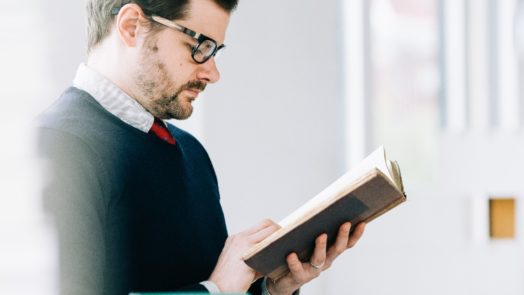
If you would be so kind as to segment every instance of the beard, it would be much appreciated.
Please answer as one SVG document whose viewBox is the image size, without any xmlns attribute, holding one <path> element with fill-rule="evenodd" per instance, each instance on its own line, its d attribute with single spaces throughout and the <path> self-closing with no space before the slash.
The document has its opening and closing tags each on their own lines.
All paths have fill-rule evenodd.
<svg viewBox="0 0 524 295">
<path fill-rule="evenodd" d="M 193 111 L 193 107 L 191 103 L 195 98 L 190 96 L 181 96 L 181 92 L 187 89 L 196 89 L 203 91 L 206 87 L 205 83 L 198 81 L 190 81 L 180 87 L 171 95 L 166 94 L 151 98 L 150 103 L 151 113 L 161 119 L 174 119 L 183 120 L 189 118 Z"/>
<path fill-rule="evenodd" d="M 140 104 L 156 117 L 162 119 L 174 119 L 183 120 L 189 118 L 193 112 L 193 108 L 191 102 L 196 98 L 182 94 L 183 90 L 194 89 L 201 91 L 205 89 L 207 83 L 197 80 L 189 81 L 178 87 L 175 82 L 171 80 L 165 64 L 159 59 L 157 43 L 155 36 L 150 36 L 146 42 L 139 67 L 139 72 L 135 77 L 135 82 L 141 95 Z"/>
</svg>

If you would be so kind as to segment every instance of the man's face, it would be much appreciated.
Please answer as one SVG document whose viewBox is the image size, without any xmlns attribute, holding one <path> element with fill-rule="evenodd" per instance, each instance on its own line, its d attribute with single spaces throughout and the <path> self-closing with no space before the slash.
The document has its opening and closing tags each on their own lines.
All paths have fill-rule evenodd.
<svg viewBox="0 0 524 295">
<path fill-rule="evenodd" d="M 213 57 L 202 64 L 195 63 L 191 55 L 193 46 L 197 43 L 195 39 L 179 31 L 167 27 L 159 32 L 146 37 L 142 47 L 137 70 L 134 76 L 135 83 L 142 105 L 155 116 L 162 119 L 187 119 L 193 111 L 192 103 L 208 83 L 213 83 L 219 80 L 219 74 Z M 229 19 L 229 14 L 211 0 L 190 0 L 188 17 L 183 20 L 175 20 L 176 23 L 196 32 L 203 34 L 215 40 L 219 45 L 223 43 Z"/>
</svg>

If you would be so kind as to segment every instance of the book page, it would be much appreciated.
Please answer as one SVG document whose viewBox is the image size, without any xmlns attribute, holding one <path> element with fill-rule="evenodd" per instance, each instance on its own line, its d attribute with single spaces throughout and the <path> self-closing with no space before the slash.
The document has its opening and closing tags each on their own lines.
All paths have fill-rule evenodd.
<svg viewBox="0 0 524 295">
<path fill-rule="evenodd" d="M 300 219 L 305 213 L 319 205 L 326 200 L 338 194 L 368 172 L 375 168 L 379 169 L 383 173 L 395 183 L 387 167 L 384 147 L 382 145 L 357 165 L 351 169 L 337 180 L 317 195 L 278 223 L 280 226 L 285 227 Z"/>
</svg>

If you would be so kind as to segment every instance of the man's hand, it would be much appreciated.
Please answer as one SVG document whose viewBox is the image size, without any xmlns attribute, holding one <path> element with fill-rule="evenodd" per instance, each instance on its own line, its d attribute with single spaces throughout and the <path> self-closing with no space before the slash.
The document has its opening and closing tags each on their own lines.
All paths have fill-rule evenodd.
<svg viewBox="0 0 524 295">
<path fill-rule="evenodd" d="M 306 283 L 319 276 L 322 271 L 328 269 L 339 255 L 356 244 L 364 232 L 365 227 L 365 223 L 359 223 L 351 235 L 349 233 L 352 225 L 348 222 L 340 226 L 337 238 L 334 244 L 327 250 L 327 234 L 322 234 L 317 237 L 314 252 L 309 262 L 301 262 L 296 253 L 292 253 L 287 257 L 287 261 L 290 272 L 285 276 L 276 281 L 267 280 L 267 288 L 271 295 L 291 294 L 296 290 Z"/>
<path fill-rule="evenodd" d="M 265 238 L 280 228 L 278 224 L 268 219 L 261 222 L 257 225 L 244 231 L 228 237 L 214 270 L 209 279 L 217 285 L 221 292 L 246 292 L 252 283 L 257 278 L 257 273 L 252 269 L 246 265 L 242 258 L 243 254 L 251 247 Z"/>
</svg>

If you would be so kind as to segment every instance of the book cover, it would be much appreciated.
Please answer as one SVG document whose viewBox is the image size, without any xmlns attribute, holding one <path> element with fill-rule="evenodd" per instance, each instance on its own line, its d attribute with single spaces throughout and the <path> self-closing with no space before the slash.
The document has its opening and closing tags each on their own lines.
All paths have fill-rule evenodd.
<svg viewBox="0 0 524 295">
<path fill-rule="evenodd" d="M 406 197 L 404 191 L 399 169 L 397 163 L 386 160 L 384 148 L 380 147 L 359 165 L 344 175 L 319 194 L 279 223 L 283 227 L 247 251 L 243 257 L 246 264 L 261 273 L 273 279 L 277 279 L 288 272 L 286 260 L 287 255 L 293 252 L 297 253 L 301 261 L 309 261 L 313 251 L 315 238 L 322 233 L 328 233 L 328 246 L 334 244 L 340 225 L 348 221 L 355 225 L 362 221 L 369 222 L 405 201 Z"/>
</svg>

